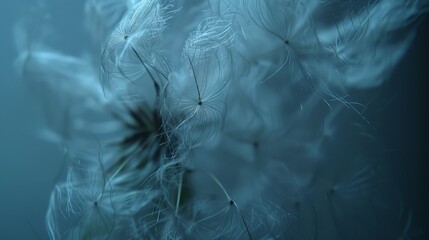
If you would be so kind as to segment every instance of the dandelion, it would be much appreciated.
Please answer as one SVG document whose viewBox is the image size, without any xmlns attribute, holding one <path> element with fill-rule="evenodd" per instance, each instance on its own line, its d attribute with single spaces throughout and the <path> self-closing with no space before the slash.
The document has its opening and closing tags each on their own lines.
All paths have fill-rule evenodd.
<svg viewBox="0 0 429 240">
<path fill-rule="evenodd" d="M 39 88 L 48 121 L 42 135 L 63 147 L 67 155 L 64 165 L 68 170 L 66 178 L 59 181 L 52 192 L 46 218 L 50 239 L 380 239 L 392 237 L 408 237 L 413 226 L 411 211 L 407 216 L 387 213 L 396 207 L 391 195 L 394 185 L 388 182 L 392 177 L 383 163 L 384 152 L 370 119 L 365 112 L 371 105 L 362 101 L 355 101 L 353 88 L 365 89 L 380 85 L 384 81 L 410 45 L 421 17 L 429 8 L 425 1 L 391 0 L 363 1 L 286 0 L 217 0 L 201 1 L 196 4 L 182 0 L 87 0 L 85 5 L 86 29 L 97 47 L 78 55 L 57 51 L 45 45 L 43 37 L 31 38 L 30 29 L 19 26 L 16 32 L 20 54 L 16 66 L 28 83 Z M 396 225 L 402 226 L 401 232 L 384 230 Z"/>
</svg>

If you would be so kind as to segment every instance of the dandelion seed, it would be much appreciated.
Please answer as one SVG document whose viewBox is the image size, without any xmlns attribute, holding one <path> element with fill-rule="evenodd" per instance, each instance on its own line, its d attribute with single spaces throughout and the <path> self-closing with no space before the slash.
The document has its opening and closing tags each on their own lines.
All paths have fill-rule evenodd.
<svg viewBox="0 0 429 240">
<path fill-rule="evenodd" d="M 86 161 L 82 159 L 75 159 L 75 166 L 69 170 L 66 184 L 61 184 L 57 186 L 51 197 L 50 207 L 47 216 L 47 223 L 50 231 L 49 232 L 52 239 L 105 239 L 111 234 L 115 226 L 115 213 L 109 192 L 105 189 L 109 187 L 104 178 L 101 171 L 97 171 L 97 162 Z"/>
<path fill-rule="evenodd" d="M 105 39 L 106 35 L 110 34 L 114 27 L 120 20 L 128 8 L 130 1 L 123 1 L 101 0 L 88 0 L 85 4 L 85 18 L 86 26 L 93 39 L 97 44 L 101 44 Z"/>
<path fill-rule="evenodd" d="M 135 93 L 129 91 L 137 91 L 136 94 L 144 95 L 143 93 L 149 94 L 143 89 L 133 89 L 141 87 L 137 84 L 137 80 L 141 78 L 143 74 L 147 74 L 153 83 L 157 95 L 159 95 L 159 90 L 160 86 L 166 78 L 169 71 L 166 63 L 156 49 L 156 44 L 160 40 L 167 21 L 172 13 L 170 10 L 171 4 L 163 5 L 162 1 L 154 0 L 139 1 L 127 12 L 113 32 L 102 53 L 101 82 L 104 89 L 115 92 L 120 96 L 125 94 L 125 96 Z M 130 82 L 133 85 L 129 86 Z"/>
<path fill-rule="evenodd" d="M 379 1 L 358 12 L 345 19 L 334 28 L 320 33 L 319 36 L 320 41 L 325 45 L 331 46 L 330 52 L 333 52 L 335 57 L 340 61 L 340 76 L 336 76 L 334 80 L 341 86 L 365 88 L 381 84 L 388 76 L 396 62 L 401 58 L 413 39 L 415 34 L 415 24 L 421 12 L 429 6 L 422 1 Z M 406 31 L 402 30 L 407 27 Z"/>
<path fill-rule="evenodd" d="M 197 217 L 194 222 L 189 228 L 194 228 L 197 226 L 204 229 L 213 229 L 210 233 L 210 238 L 238 238 L 245 233 L 249 239 L 253 239 L 246 219 L 242 211 L 234 200 L 230 196 L 220 181 L 212 173 L 207 173 L 207 176 L 219 187 L 226 198 L 226 201 L 218 199 L 203 204 L 207 207 L 200 209 L 197 213 Z"/>
<path fill-rule="evenodd" d="M 177 135 L 184 137 L 181 141 L 191 146 L 195 146 L 206 140 L 211 138 L 222 127 L 225 111 L 225 105 L 227 90 L 229 83 L 230 66 L 229 49 L 232 39 L 232 35 L 229 24 L 219 19 L 213 18 L 208 18 L 202 22 L 194 33 L 190 36 L 185 45 L 183 52 L 183 58 L 186 68 L 177 73 L 170 75 L 166 97 L 166 117 L 171 119 L 169 124 L 173 130 L 183 132 Z"/>
<path fill-rule="evenodd" d="M 243 1 L 244 9 L 253 22 L 264 32 L 278 40 L 281 44 L 271 48 L 267 53 L 272 53 L 274 52 L 278 54 L 279 50 L 285 53 L 278 68 L 276 69 L 261 82 L 263 82 L 275 76 L 281 70 L 286 67 L 288 71 L 305 72 L 306 70 L 303 61 L 319 54 L 317 46 L 319 45 L 317 36 L 306 8 L 304 4 L 300 1 L 286 1 L 284 0 L 270 1 L 265 0 L 261 1 Z"/>
</svg>

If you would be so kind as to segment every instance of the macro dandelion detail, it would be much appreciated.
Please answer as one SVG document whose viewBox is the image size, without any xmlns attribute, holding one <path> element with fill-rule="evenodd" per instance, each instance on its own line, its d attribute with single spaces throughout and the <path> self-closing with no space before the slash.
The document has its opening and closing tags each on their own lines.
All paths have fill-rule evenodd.
<svg viewBox="0 0 429 240">
<path fill-rule="evenodd" d="M 383 146 L 365 112 L 368 106 L 355 100 L 352 93 L 357 90 L 369 91 L 385 82 L 412 42 L 422 17 L 429 9 L 429 1 L 391 0 L 346 1 L 328 0 L 209 0 L 200 1 L 179 0 L 86 0 L 81 9 L 85 17 L 82 25 L 93 49 L 82 47 L 81 55 L 69 55 L 48 45 L 43 24 L 37 34 L 32 31 L 36 16 L 28 16 L 16 25 L 16 41 L 20 49 L 17 68 L 25 82 L 34 87 L 46 115 L 46 128 L 40 131 L 41 137 L 64 148 L 64 170 L 52 192 L 46 217 L 47 230 L 51 239 L 352 239 L 408 239 L 408 233 L 393 230 L 409 227 L 408 213 L 402 212 L 400 199 L 391 201 L 395 187 L 389 182 L 393 177 Z"/>
</svg>

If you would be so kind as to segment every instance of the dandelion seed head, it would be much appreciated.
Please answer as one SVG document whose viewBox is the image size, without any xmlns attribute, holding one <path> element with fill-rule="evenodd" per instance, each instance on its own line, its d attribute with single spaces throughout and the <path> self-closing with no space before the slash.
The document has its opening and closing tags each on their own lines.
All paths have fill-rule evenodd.
<svg viewBox="0 0 429 240">
<path fill-rule="evenodd" d="M 53 49 L 42 33 L 39 37 L 28 23 L 17 24 L 16 34 L 19 56 L 16 66 L 25 82 L 37 89 L 48 120 L 42 135 L 65 148 L 65 177 L 56 184 L 52 192 L 46 217 L 47 230 L 51 239 L 351 239 L 395 238 L 408 236 L 412 216 L 394 216 L 387 209 L 394 209 L 399 205 L 393 200 L 394 184 L 386 184 L 393 176 L 384 162 L 385 152 L 367 110 L 373 105 L 354 97 L 356 87 L 363 92 L 384 82 L 410 46 L 421 18 L 429 9 L 425 1 L 391 0 L 365 1 L 309 0 L 214 0 L 194 2 L 182 0 L 87 0 L 84 9 L 86 34 L 95 48 L 76 55 Z M 405 229 L 399 233 L 387 233 L 383 228 L 389 229 L 397 225 Z"/>
</svg>

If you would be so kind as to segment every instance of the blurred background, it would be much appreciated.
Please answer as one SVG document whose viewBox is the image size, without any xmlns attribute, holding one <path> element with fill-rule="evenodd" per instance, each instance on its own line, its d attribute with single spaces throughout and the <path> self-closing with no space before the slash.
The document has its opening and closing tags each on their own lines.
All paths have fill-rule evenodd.
<svg viewBox="0 0 429 240">
<path fill-rule="evenodd" d="M 19 19 L 30 11 L 36 0 L 1 0 L 0 5 L 0 120 L 0 239 L 47 239 L 45 228 L 44 219 L 48 204 L 50 192 L 55 184 L 60 171 L 63 151 L 55 145 L 40 139 L 37 135 L 43 121 L 43 116 L 30 88 L 20 79 L 14 68 L 14 62 L 17 57 L 17 52 L 14 42 L 14 26 Z M 402 191 L 405 206 L 413 211 L 412 228 L 420 232 L 420 236 L 429 236 L 424 229 L 428 227 L 429 201 L 429 164 L 428 117 L 429 103 L 428 98 L 429 88 L 429 19 L 427 15 L 421 24 L 415 41 L 392 75 L 390 80 L 376 89 L 368 91 L 357 91 L 351 94 L 365 98 L 370 95 L 375 96 L 364 116 L 372 123 L 383 143 L 392 153 L 391 163 L 397 177 L 397 187 Z M 78 56 L 84 49 L 77 48 L 85 44 L 85 36 L 81 29 L 83 17 L 78 15 L 83 7 L 83 0 L 51 0 L 44 6 L 49 15 L 44 16 L 61 36 L 50 36 L 50 44 L 54 47 L 61 44 L 63 52 Z"/>
<path fill-rule="evenodd" d="M 19 77 L 14 64 L 17 57 L 17 51 L 14 40 L 14 28 L 18 20 L 28 14 L 34 14 L 34 6 L 45 8 L 50 14 L 43 17 L 51 24 L 63 35 L 59 36 L 49 36 L 53 47 L 57 44 L 63 44 L 69 48 L 62 48 L 66 53 L 77 54 L 82 50 L 77 49 L 82 43 L 76 45 L 75 41 L 85 41 L 81 38 L 83 34 L 81 29 L 83 17 L 76 15 L 82 12 L 84 0 L 68 1 L 70 0 L 47 1 L 51 3 L 44 6 L 32 0 L 1 0 L 0 5 L 0 70 L 1 74 L 0 85 L 0 239 L 8 240 L 21 239 L 48 239 L 45 227 L 44 218 L 48 205 L 50 193 L 55 184 L 62 165 L 63 155 L 63 149 L 59 149 L 56 145 L 40 139 L 38 132 L 43 122 L 43 115 L 30 87 Z"/>
</svg>

